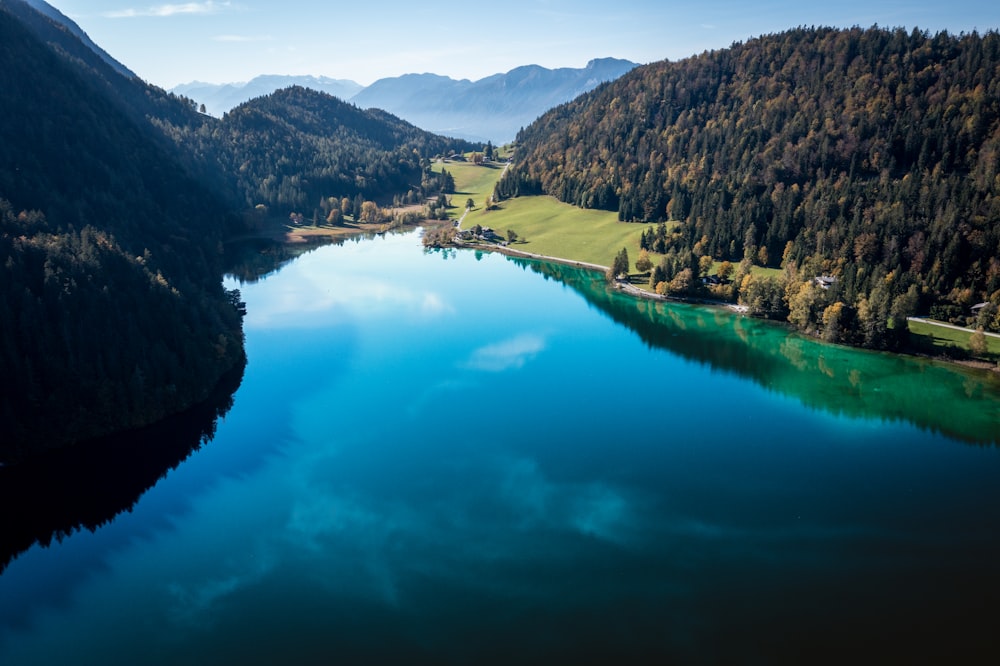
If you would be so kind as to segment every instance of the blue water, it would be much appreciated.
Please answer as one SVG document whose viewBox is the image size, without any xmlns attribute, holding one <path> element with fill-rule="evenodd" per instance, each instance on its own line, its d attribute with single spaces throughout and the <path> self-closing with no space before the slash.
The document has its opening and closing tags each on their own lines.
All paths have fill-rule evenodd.
<svg viewBox="0 0 1000 666">
<path fill-rule="evenodd" d="M 680 342 L 653 342 L 614 313 L 616 295 L 595 297 L 498 255 L 423 251 L 417 232 L 318 248 L 256 283 L 240 285 L 249 310 L 245 322 L 249 363 L 235 399 L 214 437 L 108 524 L 29 549 L 0 574 L 0 664 L 666 663 L 887 663 L 899 660 L 992 663 L 1000 590 L 1000 454 L 990 441 L 968 444 L 990 428 L 997 401 L 988 379 L 958 374 L 960 385 L 983 381 L 972 394 L 988 418 L 966 438 L 940 434 L 954 428 L 889 409 L 881 416 L 861 388 L 855 403 L 817 397 L 826 379 L 777 380 L 786 371 L 738 370 L 740 363 L 684 351 L 684 325 L 666 335 Z M 698 320 L 713 330 L 757 325 L 711 311 L 673 306 L 681 314 L 648 316 Z M 838 362 L 855 369 L 892 360 L 837 348 Z M 775 348 L 802 345 L 772 326 Z"/>
</svg>

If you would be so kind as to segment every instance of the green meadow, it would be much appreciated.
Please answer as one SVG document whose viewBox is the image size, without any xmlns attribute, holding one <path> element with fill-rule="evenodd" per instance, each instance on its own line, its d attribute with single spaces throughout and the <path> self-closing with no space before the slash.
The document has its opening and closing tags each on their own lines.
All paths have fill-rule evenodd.
<svg viewBox="0 0 1000 666">
<path fill-rule="evenodd" d="M 467 163 L 450 161 L 433 165 L 435 171 L 447 170 L 455 179 L 456 192 L 451 196 L 453 208 L 451 213 L 456 219 L 464 212 L 466 200 L 472 198 L 477 209 L 484 206 L 487 198 L 492 194 L 495 184 L 503 172 L 503 165 L 491 164 L 480 166 Z"/>
<path fill-rule="evenodd" d="M 471 198 L 475 205 L 463 222 L 463 229 L 478 225 L 492 228 L 504 238 L 510 228 L 516 232 L 519 240 L 512 248 L 536 254 L 608 266 L 622 247 L 627 249 L 632 265 L 638 256 L 641 234 L 653 223 L 623 223 L 618 221 L 616 212 L 610 211 L 581 209 L 561 202 L 550 196 L 521 197 L 503 202 L 495 210 L 486 210 L 485 205 L 503 171 L 503 166 L 494 164 L 479 166 L 470 163 L 448 162 L 434 164 L 434 170 L 447 169 L 455 179 L 456 191 L 452 198 L 451 218 L 458 219 L 464 214 L 466 200 Z M 779 276 L 782 270 L 754 266 L 754 274 Z M 651 259 L 656 264 L 659 255 L 651 252 Z"/>
<path fill-rule="evenodd" d="M 498 210 L 477 209 L 467 216 L 463 225 L 467 228 L 477 224 L 494 228 L 499 235 L 505 236 L 508 229 L 515 230 L 519 239 L 513 248 L 536 254 L 557 257 L 607 266 L 611 265 L 615 256 L 623 247 L 627 249 L 633 262 L 638 255 L 640 236 L 649 225 L 638 223 L 620 223 L 615 212 L 580 209 L 547 196 L 533 196 L 504 201 Z"/>
<path fill-rule="evenodd" d="M 465 219 L 462 226 L 467 229 L 478 224 L 484 227 L 491 227 L 503 237 L 510 228 L 516 232 L 519 239 L 514 248 L 527 252 L 608 266 L 621 248 L 626 247 L 633 261 L 637 257 L 640 236 L 649 225 L 637 223 L 619 223 L 615 212 L 580 209 L 547 196 L 523 197 L 502 202 L 495 210 L 486 210 L 485 204 L 503 171 L 503 166 L 494 165 L 482 166 L 459 162 L 447 162 L 434 165 L 435 170 L 446 169 L 455 178 L 456 192 L 452 197 L 452 216 L 458 219 L 464 211 L 465 200 L 472 198 L 475 206 Z"/>
<path fill-rule="evenodd" d="M 917 349 L 926 353 L 948 355 L 956 350 L 969 352 L 969 341 L 973 331 L 957 330 L 922 321 L 908 320 L 911 344 Z M 1000 360 L 1000 338 L 986 336 L 986 355 L 989 360 Z"/>
</svg>

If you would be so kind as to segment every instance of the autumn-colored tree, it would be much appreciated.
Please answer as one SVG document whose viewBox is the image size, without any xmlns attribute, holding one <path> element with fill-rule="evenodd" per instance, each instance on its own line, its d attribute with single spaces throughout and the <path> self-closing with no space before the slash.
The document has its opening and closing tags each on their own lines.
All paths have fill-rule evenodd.
<svg viewBox="0 0 1000 666">
<path fill-rule="evenodd" d="M 794 292 L 788 300 L 789 313 L 787 320 L 800 329 L 808 333 L 814 333 L 818 327 L 817 316 L 823 290 L 811 281 L 799 283 L 797 287 L 793 284 L 788 290 Z"/>
<path fill-rule="evenodd" d="M 822 338 L 830 342 L 837 342 L 841 341 L 844 335 L 845 304 L 839 301 L 828 306 L 824 309 L 822 317 L 823 329 Z"/>
<path fill-rule="evenodd" d="M 691 268 L 686 268 L 681 271 L 670 281 L 668 289 L 670 293 L 679 294 L 684 294 L 689 292 L 694 285 L 695 281 Z"/>
<path fill-rule="evenodd" d="M 983 328 L 980 327 L 970 336 L 968 344 L 970 352 L 975 356 L 982 357 L 986 355 L 988 348 L 986 337 Z"/>
<path fill-rule="evenodd" d="M 361 206 L 360 221 L 366 223 L 375 223 L 379 221 L 381 216 L 381 210 L 375 202 L 371 201 L 364 201 Z"/>
<path fill-rule="evenodd" d="M 638 272 L 643 273 L 650 271 L 653 265 L 648 252 L 646 249 L 642 249 L 635 263 L 635 267 Z"/>
<path fill-rule="evenodd" d="M 699 276 L 706 276 L 710 273 L 711 269 L 714 264 L 714 259 L 709 255 L 701 255 L 698 260 L 698 272 Z"/>
</svg>

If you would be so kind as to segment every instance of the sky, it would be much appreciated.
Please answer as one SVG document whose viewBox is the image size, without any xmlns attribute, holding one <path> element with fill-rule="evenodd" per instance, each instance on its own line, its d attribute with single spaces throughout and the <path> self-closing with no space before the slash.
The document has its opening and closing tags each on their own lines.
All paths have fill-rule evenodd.
<svg viewBox="0 0 1000 666">
<path fill-rule="evenodd" d="M 758 36 L 800 26 L 869 27 L 873 25 L 958 33 L 1000 28 L 1000 4 L 993 0 L 840 0 L 816 3 L 799 0 L 502 0 L 498 2 L 446 2 L 439 0 L 354 0 L 344 3 L 321 0 L 197 0 L 193 2 L 152 0 L 47 0 L 50 4 L 75 21 L 98 45 L 145 80 L 166 89 L 194 81 L 214 83 L 242 82 L 263 74 L 327 76 L 368 85 L 380 78 L 427 72 L 474 80 L 532 63 L 546 67 L 583 67 L 592 58 L 617 57 L 643 64 L 665 59 L 676 60 Z"/>
</svg>

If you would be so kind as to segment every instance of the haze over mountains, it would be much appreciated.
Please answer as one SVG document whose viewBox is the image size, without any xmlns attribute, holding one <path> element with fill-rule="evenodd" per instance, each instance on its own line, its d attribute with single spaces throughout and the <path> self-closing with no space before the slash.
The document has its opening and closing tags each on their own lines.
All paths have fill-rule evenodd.
<svg viewBox="0 0 1000 666">
<path fill-rule="evenodd" d="M 549 69 L 536 65 L 528 65 L 475 81 L 454 79 L 436 74 L 411 74 L 381 79 L 366 88 L 352 81 L 308 76 L 260 76 L 247 83 L 225 84 L 190 83 L 175 87 L 170 91 L 188 97 L 205 106 L 209 113 L 219 116 L 246 100 L 269 94 L 281 88 L 295 85 L 326 92 L 364 108 L 378 108 L 394 114 L 427 131 L 474 141 L 504 143 L 513 140 L 520 128 L 528 125 L 548 109 L 569 101 L 605 82 L 614 80 L 637 66 L 634 62 L 612 58 L 592 59 L 585 67 Z"/>
<path fill-rule="evenodd" d="M 248 82 L 220 84 L 205 83 L 197 81 L 173 87 L 170 92 L 193 99 L 199 104 L 204 104 L 208 113 L 218 117 L 246 101 L 273 93 L 277 90 L 293 86 L 299 86 L 331 94 L 343 100 L 348 100 L 362 90 L 363 86 L 351 80 L 335 79 L 326 77 L 271 75 L 261 75 Z"/>
<path fill-rule="evenodd" d="M 377 108 L 394 114 L 420 128 L 435 133 L 478 142 L 506 143 L 514 139 L 518 131 L 550 109 L 592 90 L 602 83 L 614 80 L 638 66 L 635 62 L 613 58 L 592 59 L 585 67 L 549 69 L 538 65 L 528 65 L 473 81 L 426 73 L 415 73 L 381 79 L 366 87 L 351 80 L 319 76 L 261 75 L 248 82 L 217 84 L 193 82 L 177 86 L 168 91 L 194 100 L 210 114 L 218 117 L 249 100 L 268 95 L 280 89 L 297 86 L 327 93 L 365 109 Z M 23 0 L 26 4 L 63 27 L 120 74 L 129 78 L 138 78 L 133 72 L 110 56 L 71 20 L 42 0 Z"/>
</svg>

